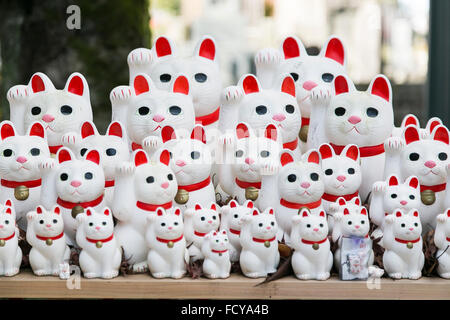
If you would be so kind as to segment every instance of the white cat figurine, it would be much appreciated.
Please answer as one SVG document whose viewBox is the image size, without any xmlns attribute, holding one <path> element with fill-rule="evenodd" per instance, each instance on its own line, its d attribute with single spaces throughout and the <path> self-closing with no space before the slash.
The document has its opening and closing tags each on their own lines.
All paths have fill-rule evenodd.
<svg viewBox="0 0 450 320">
<path fill-rule="evenodd" d="M 438 266 L 437 271 L 440 277 L 447 279 L 450 279 L 450 254 L 449 250 L 450 242 L 450 209 L 447 209 L 444 213 L 437 216 L 437 223 L 434 238 L 434 242 L 438 250 L 436 253 L 436 257 L 438 260 Z"/>
<path fill-rule="evenodd" d="M 16 216 L 12 201 L 9 199 L 5 201 L 4 205 L 0 205 L 1 209 L 0 210 L 0 276 L 13 276 L 19 273 L 20 267 L 22 260 L 22 251 L 18 244 L 19 234 L 19 230 L 16 226 L 15 222 Z"/>
<path fill-rule="evenodd" d="M 207 278 L 214 279 L 218 278 L 223 279 L 228 278 L 230 275 L 231 266 L 229 250 L 229 242 L 226 230 L 222 230 L 218 231 L 210 231 L 205 237 L 201 249 L 202 253 L 205 258 L 203 264 L 203 272 Z"/>
</svg>

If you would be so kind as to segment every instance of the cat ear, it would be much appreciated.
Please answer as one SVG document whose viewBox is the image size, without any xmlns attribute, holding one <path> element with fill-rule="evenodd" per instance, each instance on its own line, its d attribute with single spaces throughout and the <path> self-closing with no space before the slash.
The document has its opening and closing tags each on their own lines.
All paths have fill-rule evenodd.
<svg viewBox="0 0 450 320">
<path fill-rule="evenodd" d="M 66 83 L 65 91 L 66 91 L 79 96 L 86 96 L 89 92 L 87 82 L 83 75 L 80 75 L 82 74 L 75 72 L 77 73 L 72 73 L 69 77 Z"/>
<path fill-rule="evenodd" d="M 368 91 L 373 95 L 380 97 L 390 103 L 391 103 L 392 99 L 392 90 L 391 85 L 389 80 L 386 76 L 382 75 L 377 75 L 371 82 L 369 86 Z"/>
<path fill-rule="evenodd" d="M 42 214 L 43 212 L 43 210 L 41 206 L 37 206 L 36 210 L 37 214 Z"/>
<path fill-rule="evenodd" d="M 197 140 L 203 143 L 204 144 L 206 144 L 206 134 L 203 126 L 199 125 L 196 125 L 192 130 L 190 138 L 193 140 Z"/>
<path fill-rule="evenodd" d="M 164 143 L 171 140 L 176 139 L 176 134 L 173 128 L 174 127 L 168 126 L 164 126 L 161 130 L 161 134 L 162 142 Z"/>
<path fill-rule="evenodd" d="M 198 56 L 201 57 L 212 60 L 214 61 L 216 56 L 216 47 L 214 39 L 211 37 L 205 37 L 205 38 L 201 40 L 198 46 L 196 51 Z"/>
<path fill-rule="evenodd" d="M 415 189 L 417 189 L 419 185 L 419 181 L 417 177 L 416 176 L 412 176 L 410 177 L 406 180 L 406 183 L 411 187 Z"/>
<path fill-rule="evenodd" d="M 431 117 L 427 123 L 427 131 L 431 134 L 436 126 L 441 125 L 442 125 L 442 120 L 440 118 L 434 117 L 432 119 Z"/>
<path fill-rule="evenodd" d="M 7 208 L 5 212 L 6 214 L 10 214 L 11 216 L 12 212 L 11 208 Z"/>
<path fill-rule="evenodd" d="M 175 80 L 172 87 L 172 92 L 176 93 L 180 93 L 186 95 L 190 94 L 189 93 L 189 82 L 185 75 L 179 75 Z"/>
<path fill-rule="evenodd" d="M 100 155 L 98 151 L 94 149 L 93 149 L 89 151 L 86 156 L 86 160 L 93 162 L 98 165 L 100 164 Z"/>
<path fill-rule="evenodd" d="M 134 163 L 136 167 L 140 166 L 140 165 L 148 163 L 148 158 L 146 152 L 142 150 L 139 150 L 135 152 L 134 157 Z"/>
<path fill-rule="evenodd" d="M 217 211 L 217 208 L 215 203 L 213 203 L 210 205 L 210 209 L 216 211 Z"/>
<path fill-rule="evenodd" d="M 2 141 L 3 140 L 7 138 L 12 136 L 16 136 L 16 133 L 15 128 L 13 123 L 9 121 L 3 121 L 1 124 L 0 132 L 1 136 Z"/>
<path fill-rule="evenodd" d="M 104 215 L 109 216 L 110 214 L 111 213 L 109 208 L 105 208 L 103 212 Z"/>
<path fill-rule="evenodd" d="M 254 208 L 254 204 L 251 200 L 247 200 L 244 204 L 245 207 L 246 205 L 246 207 L 251 209 Z"/>
<path fill-rule="evenodd" d="M 222 230 L 222 234 L 225 235 L 227 235 L 227 231 L 226 230 Z"/>
<path fill-rule="evenodd" d="M 5 206 L 10 207 L 12 207 L 12 201 L 9 199 L 7 199 L 5 203 Z"/>
<path fill-rule="evenodd" d="M 407 145 L 413 142 L 421 140 L 420 139 L 419 132 L 417 127 L 412 125 L 407 127 L 406 127 L 403 132 L 403 137 Z"/>
<path fill-rule="evenodd" d="M 163 208 L 159 207 L 158 207 L 156 211 L 158 217 L 159 216 L 163 216 L 165 212 Z"/>
<path fill-rule="evenodd" d="M 174 214 L 178 216 L 182 215 L 181 214 L 181 212 L 180 208 L 177 207 L 174 211 Z"/>
<path fill-rule="evenodd" d="M 150 91 L 150 78 L 148 78 L 148 76 L 141 74 L 140 74 L 135 77 L 133 82 L 133 86 L 135 93 L 136 96 Z"/>
<path fill-rule="evenodd" d="M 166 56 L 172 55 L 172 46 L 171 41 L 167 38 L 163 36 L 161 36 L 156 39 L 154 46 L 155 51 L 158 58 Z"/>
<path fill-rule="evenodd" d="M 247 124 L 245 123 L 239 123 L 236 127 L 236 135 L 238 139 L 242 139 L 250 137 L 250 130 Z"/>
<path fill-rule="evenodd" d="M 319 215 L 321 217 L 325 217 L 325 212 L 322 210 Z"/>
<path fill-rule="evenodd" d="M 349 208 L 344 208 L 343 214 L 345 215 L 349 215 L 350 213 L 348 209 Z"/>
<path fill-rule="evenodd" d="M 238 204 L 234 199 L 230 201 L 229 204 L 230 208 L 235 208 L 239 205 Z"/>
<path fill-rule="evenodd" d="M 55 206 L 53 212 L 58 215 L 60 215 L 60 207 L 59 206 Z"/>
<path fill-rule="evenodd" d="M 96 129 L 94 128 L 94 124 L 89 121 L 85 121 L 82 125 L 81 129 L 81 133 L 82 139 L 84 139 L 89 136 L 95 135 L 96 133 Z"/>
<path fill-rule="evenodd" d="M 268 139 L 270 139 L 274 141 L 277 141 L 278 135 L 278 131 L 275 125 L 274 124 L 270 124 L 266 126 L 264 133 L 264 137 Z"/>
<path fill-rule="evenodd" d="M 299 57 L 306 55 L 306 50 L 303 44 L 297 37 L 293 36 L 286 37 L 282 44 L 282 49 L 284 56 L 285 59 L 289 59 Z"/>
<path fill-rule="evenodd" d="M 307 160 L 309 163 L 313 163 L 320 164 L 320 156 L 318 152 L 314 150 L 310 151 L 307 157 Z"/>
<path fill-rule="evenodd" d="M 335 61 L 343 66 L 345 66 L 346 63 L 345 52 L 344 46 L 340 38 L 339 38 L 335 36 L 331 36 L 321 51 L 321 55 Z"/>
<path fill-rule="evenodd" d="M 447 216 L 450 217 L 450 209 L 447 209 Z"/>
<path fill-rule="evenodd" d="M 402 212 L 400 210 L 396 210 L 394 213 L 396 217 L 401 217 L 402 216 Z"/>
<path fill-rule="evenodd" d="M 291 75 L 287 75 L 283 80 L 281 86 L 281 92 L 283 92 L 292 96 L 295 98 L 296 97 L 296 93 L 295 84 L 294 80 Z"/>
<path fill-rule="evenodd" d="M 346 202 L 345 198 L 341 197 L 340 196 L 337 200 L 337 203 L 341 206 L 345 206 L 347 202 Z"/>
<path fill-rule="evenodd" d="M 87 216 L 91 216 L 92 214 L 92 212 L 90 208 L 86 209 L 86 214 Z"/>
<path fill-rule="evenodd" d="M 352 159 L 352 160 L 356 161 L 358 160 L 360 155 L 359 153 L 359 149 L 356 145 L 352 144 L 350 144 L 345 147 L 342 153 L 343 154 L 348 158 Z"/>
<path fill-rule="evenodd" d="M 195 206 L 195 210 L 198 211 L 198 210 L 202 210 L 202 208 L 200 204 L 196 204 Z"/>
<path fill-rule="evenodd" d="M 436 126 L 432 133 L 433 139 L 433 140 L 438 141 L 440 141 L 448 145 L 449 145 L 449 133 L 448 129 L 445 126 L 439 125 L 437 126 Z"/>
<path fill-rule="evenodd" d="M 40 137 L 44 139 L 45 137 L 45 130 L 43 125 L 39 122 L 34 122 L 30 127 L 28 131 L 28 135 L 31 136 L 36 136 Z"/>
<path fill-rule="evenodd" d="M 350 90 L 351 87 L 353 90 L 353 84 L 350 79 L 346 76 L 342 75 L 339 75 L 335 78 L 334 83 L 335 95 L 339 95 L 341 94 L 348 93 Z"/>
<path fill-rule="evenodd" d="M 360 205 L 361 204 L 361 200 L 360 200 L 359 196 L 358 196 L 354 198 L 354 202 L 356 205 Z"/>
<path fill-rule="evenodd" d="M 304 208 L 298 213 L 303 217 L 309 217 L 310 215 L 310 213 L 308 209 Z"/>
<path fill-rule="evenodd" d="M 260 87 L 259 83 L 257 79 L 254 75 L 248 74 L 249 75 L 245 75 L 241 81 L 241 84 L 245 94 L 249 94 L 258 92 L 260 91 Z"/>
<path fill-rule="evenodd" d="M 363 215 L 366 215 L 367 217 L 367 210 L 364 206 L 361 211 L 362 216 Z"/>
<path fill-rule="evenodd" d="M 393 175 L 391 175 L 388 180 L 388 185 L 391 186 L 395 186 L 399 185 L 399 182 L 397 176 Z"/>
<path fill-rule="evenodd" d="M 419 215 L 419 214 L 418 210 L 414 210 L 413 212 L 413 216 L 416 217 L 420 216 Z"/>
<path fill-rule="evenodd" d="M 252 213 L 253 216 L 259 215 L 259 211 L 256 209 L 254 209 Z"/>
<path fill-rule="evenodd" d="M 325 143 L 321 145 L 320 145 L 319 149 L 319 153 L 320 153 L 322 159 L 325 159 L 333 157 L 334 153 L 334 151 L 329 144 Z"/>
<path fill-rule="evenodd" d="M 113 121 L 109 126 L 107 130 L 107 135 L 110 136 L 116 136 L 120 138 L 123 138 L 123 135 L 124 129 L 120 121 Z"/>
<path fill-rule="evenodd" d="M 414 115 L 412 114 L 408 114 L 403 118 L 401 126 L 403 128 L 407 127 L 409 125 L 413 125 L 419 127 L 419 122 L 418 118 Z"/>
<path fill-rule="evenodd" d="M 284 166 L 292 162 L 294 162 L 294 159 L 293 154 L 289 151 L 285 150 L 281 153 L 280 158 L 280 162 L 282 166 Z"/>
<path fill-rule="evenodd" d="M 34 94 L 35 93 L 46 91 L 51 89 L 55 89 L 53 84 L 51 81 L 45 74 L 39 72 L 32 75 L 30 82 L 30 86 Z"/>
<path fill-rule="evenodd" d="M 59 149 L 57 153 L 57 158 L 59 163 L 63 163 L 63 162 L 72 160 L 74 157 L 71 151 L 65 147 L 63 147 Z"/>
<path fill-rule="evenodd" d="M 169 166 L 170 158 L 170 152 L 167 150 L 165 149 L 161 152 L 160 157 L 160 161 L 161 163 L 167 165 L 165 166 Z"/>
</svg>

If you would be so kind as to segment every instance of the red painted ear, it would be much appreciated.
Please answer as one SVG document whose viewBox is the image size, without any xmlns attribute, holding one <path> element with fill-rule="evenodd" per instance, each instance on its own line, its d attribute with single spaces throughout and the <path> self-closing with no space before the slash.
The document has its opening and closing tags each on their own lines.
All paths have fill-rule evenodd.
<svg viewBox="0 0 450 320">
<path fill-rule="evenodd" d="M 45 130 L 43 126 L 40 122 L 37 122 L 33 124 L 32 125 L 29 132 L 29 136 L 37 136 L 43 138 L 45 137 Z"/>
<path fill-rule="evenodd" d="M 6 199 L 5 206 L 11 207 L 12 205 L 12 203 L 10 199 L 8 199 L 7 201 Z"/>
<path fill-rule="evenodd" d="M 360 205 L 360 201 L 361 202 L 359 198 L 360 197 L 356 198 L 355 203 L 356 205 Z"/>
<path fill-rule="evenodd" d="M 163 143 L 164 143 L 170 140 L 175 139 L 176 139 L 176 135 L 174 129 L 170 126 L 164 126 L 161 130 L 161 136 Z"/>
<path fill-rule="evenodd" d="M 148 163 L 148 161 L 147 154 L 142 150 L 140 150 L 136 152 L 134 156 L 134 162 L 136 167 L 140 166 L 140 165 Z"/>
<path fill-rule="evenodd" d="M 89 216 L 93 215 L 92 214 L 91 209 L 87 209 L 86 211 L 86 215 Z"/>
<path fill-rule="evenodd" d="M 191 134 L 191 139 L 196 140 L 198 140 L 205 144 L 206 144 L 206 134 L 204 128 L 201 126 L 195 126 L 192 131 Z"/>
<path fill-rule="evenodd" d="M 349 91 L 349 86 L 347 80 L 344 76 L 340 75 L 335 78 L 334 83 L 335 91 L 335 95 L 337 95 L 350 92 Z"/>
<path fill-rule="evenodd" d="M 320 162 L 320 157 L 318 152 L 317 151 L 313 151 L 309 154 L 308 158 L 308 162 L 310 163 L 314 163 L 319 164 Z"/>
<path fill-rule="evenodd" d="M 321 211 L 319 215 L 319 216 L 324 217 L 325 217 L 325 212 L 323 211 Z"/>
<path fill-rule="evenodd" d="M 100 155 L 98 151 L 94 149 L 89 151 L 86 156 L 86 160 L 92 161 L 98 165 L 100 164 Z"/>
<path fill-rule="evenodd" d="M 272 208 L 269 210 L 269 214 L 273 215 L 274 214 L 274 210 Z"/>
<path fill-rule="evenodd" d="M 226 235 L 228 233 L 226 232 L 228 231 L 224 230 L 223 229 L 222 234 Z"/>
<path fill-rule="evenodd" d="M 107 135 L 112 136 L 116 136 L 122 138 L 123 136 L 123 132 L 122 127 L 119 122 L 116 121 L 111 123 L 108 129 Z"/>
<path fill-rule="evenodd" d="M 215 203 L 211 204 L 210 209 L 216 211 L 217 211 L 217 208 L 215 204 L 213 204 Z"/>
<path fill-rule="evenodd" d="M 346 207 L 343 212 L 344 215 L 349 215 L 350 213 L 348 209 Z"/>
<path fill-rule="evenodd" d="M 429 128 L 429 132 L 432 133 L 435 127 L 442 124 L 443 123 L 439 120 L 434 120 L 430 123 Z"/>
<path fill-rule="evenodd" d="M 324 159 L 331 158 L 333 155 L 333 151 L 330 145 L 328 144 L 322 144 L 319 148 L 319 152 L 320 154 L 322 159 Z"/>
<path fill-rule="evenodd" d="M 95 135 L 95 131 L 93 125 L 89 122 L 84 122 L 81 129 L 81 135 L 83 139 L 89 136 L 94 135 Z"/>
<path fill-rule="evenodd" d="M 254 209 L 252 215 L 253 213 L 253 216 L 259 215 L 259 214 L 258 210 Z"/>
<path fill-rule="evenodd" d="M 169 166 L 170 158 L 170 154 L 168 150 L 163 150 L 160 155 L 160 161 L 161 163 L 167 165 L 165 166 Z"/>
<path fill-rule="evenodd" d="M 397 217 L 401 217 L 402 215 L 403 214 L 399 211 L 397 211 L 395 212 L 396 216 Z"/>
<path fill-rule="evenodd" d="M 450 217 L 450 209 L 448 209 L 447 212 L 447 216 Z"/>
<path fill-rule="evenodd" d="M 77 95 L 82 96 L 84 91 L 84 86 L 83 81 L 80 76 L 76 75 L 70 79 L 70 81 L 68 87 L 68 91 L 72 93 Z"/>
<path fill-rule="evenodd" d="M 160 37 L 156 40 L 155 45 L 157 57 L 161 57 L 165 56 L 173 54 L 172 53 L 172 51 L 169 40 L 167 38 L 163 37 Z"/>
<path fill-rule="evenodd" d="M 200 204 L 196 204 L 195 207 L 196 212 L 197 210 L 201 210 L 202 208 Z"/>
<path fill-rule="evenodd" d="M 433 140 L 438 141 L 440 141 L 448 145 L 449 145 L 449 133 L 447 129 L 443 126 L 437 126 L 434 132 Z"/>
<path fill-rule="evenodd" d="M 103 215 L 109 216 L 110 214 L 110 210 L 107 208 L 106 208 L 103 213 L 105 214 Z"/>
<path fill-rule="evenodd" d="M 45 85 L 43 80 L 39 75 L 35 74 L 32 78 L 31 80 L 31 84 L 33 92 L 35 93 L 43 91 L 45 91 Z"/>
<path fill-rule="evenodd" d="M 356 145 L 352 145 L 347 149 L 346 156 L 347 157 L 355 161 L 359 158 L 359 149 Z"/>
<path fill-rule="evenodd" d="M 294 97 L 296 97 L 295 83 L 292 77 L 291 76 L 287 76 L 282 82 L 281 91 L 290 95 Z"/>
<path fill-rule="evenodd" d="M 377 77 L 374 81 L 372 86 L 371 93 L 373 95 L 379 96 L 388 102 L 390 101 L 390 92 L 389 85 L 386 78 L 384 77 Z"/>
<path fill-rule="evenodd" d="M 250 135 L 249 129 L 246 124 L 243 123 L 239 123 L 236 128 L 236 134 L 238 139 L 248 138 Z"/>
<path fill-rule="evenodd" d="M 181 213 L 181 212 L 180 208 L 176 208 L 174 212 L 175 215 L 179 216 Z"/>
<path fill-rule="evenodd" d="M 264 137 L 265 137 L 274 141 L 277 141 L 278 132 L 276 127 L 274 124 L 270 124 L 265 128 Z"/>
<path fill-rule="evenodd" d="M 249 201 L 247 204 L 247 208 L 254 208 L 254 205 L 252 201 Z"/>
<path fill-rule="evenodd" d="M 147 79 L 143 76 L 142 75 L 138 75 L 134 80 L 133 84 L 136 96 L 141 94 L 144 93 L 149 92 L 150 89 L 149 86 Z"/>
<path fill-rule="evenodd" d="M 339 199 L 338 197 L 338 203 L 341 207 L 342 206 L 346 205 L 346 200 L 344 198 L 340 197 Z"/>
<path fill-rule="evenodd" d="M 418 217 L 419 215 L 419 213 L 416 209 L 413 213 L 414 217 Z"/>
<path fill-rule="evenodd" d="M 412 177 L 409 182 L 409 186 L 413 187 L 413 188 L 417 189 L 418 185 L 419 185 L 419 181 L 417 177 Z"/>
<path fill-rule="evenodd" d="M 176 79 L 173 86 L 173 92 L 175 93 L 179 93 L 187 95 L 189 94 L 189 84 L 188 79 L 184 76 L 180 76 L 176 78 Z"/>
<path fill-rule="evenodd" d="M 344 47 L 340 39 L 336 38 L 332 38 L 328 43 L 326 48 L 325 57 L 329 58 L 337 62 L 342 65 L 344 65 L 345 56 Z"/>
<path fill-rule="evenodd" d="M 64 148 L 60 148 L 57 154 L 58 161 L 59 163 L 63 163 L 63 162 L 72 160 L 72 158 L 70 152 L 66 149 Z"/>
<path fill-rule="evenodd" d="M 405 127 L 409 125 L 412 125 L 419 126 L 418 120 L 415 116 L 410 114 L 411 115 L 407 115 L 404 120 L 403 127 Z"/>
<path fill-rule="evenodd" d="M 212 40 L 208 38 L 203 40 L 200 46 L 199 52 L 199 56 L 212 60 L 214 60 L 216 51 L 215 45 L 213 40 Z"/>
<path fill-rule="evenodd" d="M 300 51 L 299 46 L 295 38 L 291 37 L 288 37 L 284 40 L 283 45 L 283 51 L 285 59 L 295 58 L 296 57 L 300 57 Z"/>
<path fill-rule="evenodd" d="M 238 204 L 235 200 L 231 200 L 229 203 L 230 208 L 235 208 L 239 205 Z"/>
<path fill-rule="evenodd" d="M 361 210 L 361 214 L 363 215 L 366 215 L 367 217 L 367 209 L 365 207 Z"/>
<path fill-rule="evenodd" d="M 60 207 L 56 206 L 54 209 L 54 213 L 59 215 L 60 213 Z"/>
<path fill-rule="evenodd" d="M 43 212 L 41 205 L 40 207 L 39 205 L 36 209 L 37 214 L 42 214 Z"/>
<path fill-rule="evenodd" d="M 213 233 L 213 236 L 217 236 L 217 232 L 215 230 Z"/>
<path fill-rule="evenodd" d="M 302 216 L 303 217 L 308 217 L 309 215 L 309 214 L 308 210 L 304 210 Z"/>
<path fill-rule="evenodd" d="M 0 130 L 2 140 L 3 140 L 8 137 L 14 136 L 16 135 L 15 130 L 12 124 L 8 123 L 3 123 Z"/>
<path fill-rule="evenodd" d="M 291 154 L 287 152 L 283 152 L 280 157 L 280 161 L 282 166 L 284 166 L 292 162 L 294 162 L 294 160 Z"/>
<path fill-rule="evenodd" d="M 156 211 L 156 212 L 158 216 L 162 216 L 164 214 L 164 210 L 160 207 L 158 207 Z"/>
<path fill-rule="evenodd" d="M 395 186 L 399 185 L 399 183 L 398 178 L 394 175 L 393 175 L 389 177 L 389 180 L 388 185 L 391 186 Z"/>
<path fill-rule="evenodd" d="M 12 214 L 12 212 L 11 208 L 7 208 L 5 212 L 7 214 Z"/>
<path fill-rule="evenodd" d="M 244 90 L 245 94 L 249 94 L 253 93 L 258 92 L 260 91 L 258 82 L 255 76 L 251 75 L 247 75 L 243 81 L 242 85 Z"/>
<path fill-rule="evenodd" d="M 417 127 L 413 126 L 409 126 L 405 128 L 404 133 L 404 137 L 406 144 L 409 144 L 413 142 L 418 141 L 420 140 L 419 133 Z"/>
</svg>

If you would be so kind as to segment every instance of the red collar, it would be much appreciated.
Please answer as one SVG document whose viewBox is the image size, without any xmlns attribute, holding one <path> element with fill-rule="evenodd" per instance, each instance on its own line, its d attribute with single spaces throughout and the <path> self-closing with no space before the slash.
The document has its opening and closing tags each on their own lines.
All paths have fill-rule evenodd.
<svg viewBox="0 0 450 320">
<path fill-rule="evenodd" d="M 1 180 L 1 185 L 10 188 L 15 188 L 19 186 L 24 186 L 30 188 L 41 186 L 42 181 L 40 179 L 28 181 L 13 181 L 2 179 Z"/>
<path fill-rule="evenodd" d="M 218 107 L 213 113 L 202 116 L 196 117 L 195 119 L 195 123 L 198 124 L 205 126 L 209 125 L 218 121 L 220 112 L 220 107 Z"/>
<path fill-rule="evenodd" d="M 5 238 L 0 238 L 0 240 L 2 240 L 6 241 L 11 239 L 15 236 L 15 232 L 14 230 L 13 234 Z"/>
<path fill-rule="evenodd" d="M 105 180 L 105 188 L 114 187 L 115 183 L 115 180 Z"/>
<path fill-rule="evenodd" d="M 241 231 L 240 230 L 236 230 L 231 228 L 229 228 L 229 231 L 234 234 L 239 235 L 240 235 Z"/>
<path fill-rule="evenodd" d="M 446 237 L 446 239 L 449 243 L 450 241 L 450 237 Z"/>
<path fill-rule="evenodd" d="M 375 156 L 381 154 L 385 152 L 384 145 L 384 143 L 378 145 L 372 146 L 359 147 L 360 155 L 362 157 L 370 157 Z M 341 154 L 341 153 L 345 146 L 341 146 L 330 143 L 336 153 L 337 154 Z"/>
<path fill-rule="evenodd" d="M 243 189 L 245 189 L 249 187 L 254 187 L 258 189 L 262 188 L 261 187 L 261 182 L 248 182 L 240 180 L 237 178 L 236 177 L 235 181 L 238 186 Z"/>
<path fill-rule="evenodd" d="M 327 237 L 322 240 L 318 241 L 314 241 L 303 239 L 301 239 L 302 243 L 311 245 L 316 244 L 321 244 L 327 241 L 328 239 L 328 237 Z"/>
<path fill-rule="evenodd" d="M 54 146 L 49 146 L 49 150 L 51 154 L 56 154 L 58 151 L 62 146 L 63 145 L 58 145 Z"/>
<path fill-rule="evenodd" d="M 301 120 L 301 126 L 309 125 L 310 123 L 310 118 L 302 117 Z"/>
<path fill-rule="evenodd" d="M 182 234 L 179 238 L 173 239 L 165 239 L 157 237 L 156 238 L 159 242 L 166 243 L 172 242 L 174 243 L 180 241 L 183 237 L 183 236 Z"/>
<path fill-rule="evenodd" d="M 280 201 L 280 204 L 285 207 L 293 209 L 299 209 L 303 207 L 306 207 L 310 209 L 314 209 L 320 206 L 321 204 L 321 200 L 323 199 L 320 199 L 314 202 L 305 204 L 300 203 L 296 203 L 290 202 L 282 198 Z"/>
<path fill-rule="evenodd" d="M 172 201 L 162 204 L 152 204 L 146 203 L 139 201 L 137 201 L 136 204 L 137 207 L 143 210 L 148 211 L 156 211 L 157 209 L 157 208 L 161 207 L 167 210 L 168 209 L 172 208 Z"/>
<path fill-rule="evenodd" d="M 224 253 L 228 251 L 228 249 L 224 249 L 226 250 L 212 250 L 213 253 L 220 253 L 218 254 L 223 253 Z"/>
<path fill-rule="evenodd" d="M 349 201 L 358 196 L 359 191 L 356 191 L 356 192 L 352 194 L 342 195 L 334 195 L 326 193 L 323 194 L 322 199 L 328 201 L 332 202 L 336 202 L 339 197 L 343 197 L 346 201 Z"/>
<path fill-rule="evenodd" d="M 78 205 L 83 207 L 84 208 L 90 207 L 94 207 L 98 205 L 102 202 L 103 198 L 103 194 L 99 197 L 91 201 L 75 203 L 73 202 L 66 201 L 58 197 L 57 200 L 57 204 L 67 209 L 71 209 Z"/>
<path fill-rule="evenodd" d="M 64 232 L 62 232 L 62 233 L 56 236 L 52 237 L 47 237 L 36 235 L 36 237 L 40 240 L 41 240 L 45 241 L 50 239 L 51 240 L 56 240 L 61 238 L 64 234 Z"/>
<path fill-rule="evenodd" d="M 434 192 L 440 192 L 445 190 L 446 188 L 446 183 L 441 184 L 432 186 L 420 185 L 420 192 L 422 192 L 426 190 L 430 190 Z"/>
<path fill-rule="evenodd" d="M 99 242 L 104 243 L 108 242 L 113 239 L 114 235 L 114 233 L 112 234 L 108 238 L 102 239 L 93 239 L 85 237 L 88 242 L 95 243 Z"/>
<path fill-rule="evenodd" d="M 132 142 L 131 148 L 132 146 L 132 151 L 138 150 L 139 149 L 143 149 L 142 145 L 138 144 L 134 142 Z"/>
<path fill-rule="evenodd" d="M 196 236 L 203 237 L 208 233 L 202 233 L 194 230 L 194 233 Z"/>
<path fill-rule="evenodd" d="M 414 240 L 407 240 L 396 238 L 395 239 L 397 242 L 405 244 L 410 243 L 416 243 L 420 241 L 421 239 L 420 237 Z"/>
<path fill-rule="evenodd" d="M 298 144 L 298 138 L 297 138 L 294 140 L 283 144 L 283 148 L 285 149 L 289 149 L 293 151 L 297 148 Z"/>
<path fill-rule="evenodd" d="M 180 185 L 178 186 L 178 190 L 182 189 L 188 191 L 186 192 L 190 192 L 202 189 L 209 185 L 211 181 L 211 179 L 209 175 L 206 179 L 197 183 L 192 184 L 188 185 Z"/>
<path fill-rule="evenodd" d="M 267 241 L 271 242 L 275 240 L 277 238 L 275 237 L 274 237 L 270 239 L 262 239 L 253 237 L 253 241 L 260 243 L 265 243 Z"/>
</svg>

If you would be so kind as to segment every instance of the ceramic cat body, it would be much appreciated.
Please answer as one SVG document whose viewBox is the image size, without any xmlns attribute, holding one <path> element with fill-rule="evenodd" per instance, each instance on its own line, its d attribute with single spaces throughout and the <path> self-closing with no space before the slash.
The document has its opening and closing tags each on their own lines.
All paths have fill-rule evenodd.
<svg viewBox="0 0 450 320">
<path fill-rule="evenodd" d="M 40 276 L 48 275 L 59 276 L 63 265 L 68 263 L 70 255 L 70 250 L 66 242 L 64 231 L 64 224 L 62 216 L 62 212 L 58 206 L 54 206 L 51 210 L 47 211 L 44 207 L 38 206 L 35 211 L 30 211 L 27 215 L 28 223 L 26 235 L 26 240 L 32 247 L 29 256 L 29 261 L 34 274 Z"/>
<path fill-rule="evenodd" d="M 328 140 L 337 153 L 348 144 L 356 144 L 360 149 L 362 180 L 360 191 L 361 198 L 365 202 L 374 182 L 382 180 L 385 160 L 385 156 L 383 143 L 392 134 L 393 126 L 392 89 L 389 81 L 384 75 L 377 75 L 371 82 L 366 92 L 357 91 L 348 76 L 338 76 L 334 81 L 335 95 L 331 100 L 326 113 L 325 131 Z"/>
<path fill-rule="evenodd" d="M 203 271 L 206 276 L 211 279 L 218 279 L 216 278 L 224 279 L 230 276 L 231 265 L 230 258 L 229 246 L 229 242 L 226 230 L 222 230 L 218 231 L 211 231 L 206 235 L 201 248 L 202 254 L 204 255 L 205 259 L 203 263 Z"/>
<path fill-rule="evenodd" d="M 325 280 L 329 278 L 331 269 L 333 264 L 333 256 L 330 250 L 330 243 L 328 239 L 328 229 L 325 211 L 322 211 L 316 215 L 310 213 L 308 209 L 302 209 L 297 215 L 293 216 L 291 221 L 293 225 L 290 236 L 291 240 L 291 247 L 295 250 L 292 256 L 292 267 L 297 278 L 303 280 Z"/>
<path fill-rule="evenodd" d="M 34 210 L 39 203 L 41 193 L 42 175 L 38 165 L 43 161 L 49 159 L 50 154 L 46 139 L 46 134 L 43 125 L 38 122 L 32 123 L 25 135 L 19 135 L 13 123 L 9 121 L 3 121 L 0 125 L 0 133 L 1 137 L 0 146 L 0 175 L 1 179 L 0 190 L 0 201 L 3 202 L 10 198 L 13 202 L 15 208 L 17 223 L 22 230 L 26 230 L 27 222 L 26 215 L 29 211 Z M 28 196 L 23 200 L 20 196 L 16 198 L 15 193 L 21 188 L 25 185 Z"/>
<path fill-rule="evenodd" d="M 255 278 L 266 277 L 268 273 L 274 273 L 277 269 L 280 259 L 280 255 L 278 251 L 278 244 L 276 238 L 277 230 L 278 226 L 274 214 L 273 208 L 269 208 L 260 213 L 258 209 L 253 209 L 252 214 L 244 216 L 241 220 L 242 225 L 240 239 L 242 249 L 239 260 L 241 269 L 244 275 L 251 278 Z"/>
<path fill-rule="evenodd" d="M 437 223 L 434 238 L 434 242 L 438 250 L 436 253 L 436 259 L 437 257 L 439 262 L 437 270 L 439 275 L 443 278 L 448 279 L 450 278 L 450 254 L 448 250 L 450 243 L 450 209 L 446 209 L 445 213 L 437 215 Z"/>
<path fill-rule="evenodd" d="M 72 73 L 69 77 L 63 90 L 57 90 L 51 81 L 45 74 L 38 72 L 33 75 L 28 85 L 17 85 L 9 89 L 7 96 L 10 106 L 10 110 L 11 120 L 15 125 L 19 134 L 24 134 L 25 130 L 35 121 L 41 121 L 44 125 L 51 153 L 56 154 L 57 150 L 61 147 L 61 138 L 65 133 L 78 130 L 82 122 L 87 121 L 92 121 L 92 111 L 90 99 L 89 87 L 85 78 L 79 73 Z"/>
<path fill-rule="evenodd" d="M 19 230 L 16 226 L 15 222 L 16 216 L 12 201 L 8 198 L 0 207 L 0 276 L 13 276 L 19 273 L 20 267 L 22 260 L 22 251 L 18 244 Z"/>
</svg>

